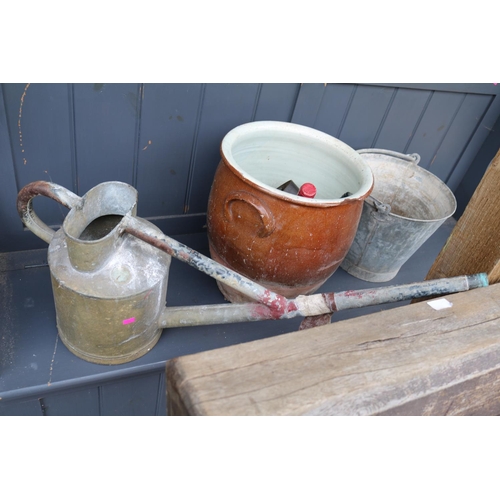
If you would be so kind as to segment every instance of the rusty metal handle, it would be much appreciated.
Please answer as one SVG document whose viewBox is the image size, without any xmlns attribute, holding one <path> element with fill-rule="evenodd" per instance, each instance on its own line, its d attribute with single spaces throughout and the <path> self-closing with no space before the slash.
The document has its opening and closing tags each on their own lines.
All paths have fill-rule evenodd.
<svg viewBox="0 0 500 500">
<path fill-rule="evenodd" d="M 21 219 L 27 228 L 44 241 L 49 243 L 56 232 L 45 224 L 36 214 L 32 206 L 32 199 L 39 195 L 42 195 L 52 199 L 71 209 L 81 203 L 82 199 L 74 193 L 59 185 L 45 181 L 35 181 L 22 188 L 17 197 L 17 209 Z"/>
<path fill-rule="evenodd" d="M 240 201 L 246 203 L 255 209 L 260 217 L 263 226 L 258 230 L 257 235 L 261 238 L 267 237 L 273 233 L 275 229 L 275 222 L 273 214 L 264 202 L 254 195 L 245 191 L 236 191 L 230 193 L 226 198 L 224 205 L 224 213 L 226 220 L 233 221 L 232 204 L 236 201 Z"/>
</svg>

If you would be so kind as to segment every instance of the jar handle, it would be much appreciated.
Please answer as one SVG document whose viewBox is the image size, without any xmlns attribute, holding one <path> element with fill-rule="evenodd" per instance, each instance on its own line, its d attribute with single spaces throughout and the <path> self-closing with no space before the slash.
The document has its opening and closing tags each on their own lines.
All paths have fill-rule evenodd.
<svg viewBox="0 0 500 500">
<path fill-rule="evenodd" d="M 49 243 L 56 232 L 45 224 L 36 214 L 32 206 L 32 199 L 39 195 L 42 195 L 52 199 L 71 209 L 81 203 L 82 199 L 78 196 L 60 185 L 45 181 L 35 181 L 22 188 L 18 194 L 17 199 L 17 209 L 22 221 L 26 227 L 45 242 Z"/>
<path fill-rule="evenodd" d="M 232 204 L 236 201 L 240 201 L 246 203 L 256 210 L 262 222 L 262 226 L 256 234 L 261 238 L 269 237 L 275 230 L 275 221 L 271 211 L 264 202 L 254 195 L 245 191 L 235 191 L 228 194 L 224 203 L 224 215 L 227 221 L 232 222 L 234 217 L 232 210 Z"/>
</svg>

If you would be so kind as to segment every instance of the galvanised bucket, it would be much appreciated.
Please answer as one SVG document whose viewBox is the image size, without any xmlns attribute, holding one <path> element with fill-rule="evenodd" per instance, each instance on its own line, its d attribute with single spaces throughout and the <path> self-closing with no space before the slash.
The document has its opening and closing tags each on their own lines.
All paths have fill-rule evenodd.
<svg viewBox="0 0 500 500">
<path fill-rule="evenodd" d="M 371 194 L 365 201 L 357 232 L 350 249 L 341 265 L 342 269 L 362 280 L 373 282 L 385 282 L 394 278 L 402 266 L 443 223 L 448 218 L 455 212 L 457 204 L 453 193 L 439 178 L 418 165 L 420 158 L 418 154 L 406 155 L 387 150 L 375 149 L 364 149 L 357 152 L 370 167 L 374 176 L 374 188 Z"/>
</svg>

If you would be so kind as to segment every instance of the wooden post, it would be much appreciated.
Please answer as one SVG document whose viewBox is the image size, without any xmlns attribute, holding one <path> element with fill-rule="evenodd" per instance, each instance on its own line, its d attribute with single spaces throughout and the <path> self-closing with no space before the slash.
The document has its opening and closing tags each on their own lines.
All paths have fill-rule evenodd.
<svg viewBox="0 0 500 500">
<path fill-rule="evenodd" d="M 434 279 L 483 272 L 487 273 L 490 284 L 500 282 L 500 149 L 490 164 L 474 193 L 462 216 L 457 223 L 448 240 L 428 272 L 426 279 Z"/>
</svg>

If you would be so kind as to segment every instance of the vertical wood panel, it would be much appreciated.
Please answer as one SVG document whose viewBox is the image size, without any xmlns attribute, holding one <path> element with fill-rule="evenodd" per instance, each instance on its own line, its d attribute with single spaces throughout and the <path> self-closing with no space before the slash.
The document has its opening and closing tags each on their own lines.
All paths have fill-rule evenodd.
<svg viewBox="0 0 500 500">
<path fill-rule="evenodd" d="M 488 96 L 469 94 L 465 98 L 452 122 L 447 133 L 429 166 L 429 170 L 446 182 L 469 143 L 475 132 L 491 100 Z"/>
<path fill-rule="evenodd" d="M 314 122 L 313 127 L 338 138 L 354 95 L 356 91 L 356 86 L 349 84 L 328 84 L 324 92 L 322 101 Z"/>
<path fill-rule="evenodd" d="M 476 155 L 480 155 L 479 163 L 483 172 L 494 155 L 492 154 L 486 159 L 482 154 L 483 146 L 487 141 L 489 142 L 492 135 L 495 137 L 498 124 L 498 120 L 500 116 L 500 95 L 490 95 L 491 102 L 483 118 L 454 169 L 448 178 L 447 183 L 452 190 L 456 189 L 469 168 L 474 168 L 476 165 Z M 496 142 L 498 148 L 500 144 Z"/>
<path fill-rule="evenodd" d="M 238 125 L 251 121 L 255 111 L 257 94 L 259 88 L 259 84 L 208 84 L 205 91 L 196 147 L 192 169 L 192 184 L 186 203 L 185 213 L 197 213 L 206 212 L 209 193 L 217 166 L 220 160 L 220 144 L 225 134 Z"/>
<path fill-rule="evenodd" d="M 345 122 L 338 138 L 354 149 L 371 148 L 375 142 L 380 128 L 392 97 L 393 97 L 395 90 L 391 88 L 385 88 L 369 86 L 359 86 L 356 91 L 346 117 Z"/>
<path fill-rule="evenodd" d="M 464 99 L 465 95 L 460 93 L 440 92 L 434 92 L 423 115 L 413 138 L 408 147 L 409 153 L 418 153 L 421 157 L 420 165 L 428 170 L 440 147 L 457 112 Z"/>
<path fill-rule="evenodd" d="M 137 123 L 140 117 L 139 84 L 75 84 L 74 89 L 74 101 L 76 148 L 76 157 L 78 172 L 78 192 L 82 195 L 99 183 L 107 181 L 121 181 L 133 185 L 135 177 L 134 171 L 137 142 Z"/>
<path fill-rule="evenodd" d="M 17 249 L 15 245 L 12 244 L 14 239 L 23 231 L 21 222 L 17 213 L 16 206 L 17 186 L 11 148 L 10 136 L 7 121 L 7 116 L 4 103 L 5 99 L 3 91 L 5 83 L 0 86 L 0 170 L 2 177 L 0 184 L 0 252 L 5 252 Z"/>
<path fill-rule="evenodd" d="M 255 115 L 255 121 L 266 120 L 272 120 L 290 122 L 293 114 L 300 86 L 299 84 L 281 84 L 267 83 L 262 85 Z"/>
<path fill-rule="evenodd" d="M 8 123 L 18 189 L 33 181 L 40 180 L 49 180 L 62 185 L 70 189 L 74 187 L 70 130 L 70 117 L 68 85 L 64 84 L 4 84 L 4 89 Z M 58 204 L 49 200 L 37 198 L 34 205 L 38 215 L 49 225 L 61 224 L 67 211 Z"/>
<path fill-rule="evenodd" d="M 475 157 L 465 175 L 454 191 L 458 206 L 455 218 L 458 220 L 464 211 L 475 190 L 481 181 L 488 166 L 500 148 L 500 116 L 493 126 L 491 132 L 480 149 L 480 153 Z M 462 154 L 461 163 L 471 147 L 470 144 L 463 156 Z M 476 138 L 479 132 L 476 132 L 474 138 Z M 457 167 L 453 173 L 454 175 L 459 167 Z M 492 109 L 490 105 L 488 112 Z M 481 124 L 481 129 L 485 126 Z"/>
<path fill-rule="evenodd" d="M 79 389 L 74 389 L 70 392 L 58 393 L 53 394 L 43 397 L 42 401 L 45 407 L 45 416 L 99 416 L 99 397 L 97 387 L 86 387 Z"/>
<path fill-rule="evenodd" d="M 193 146 L 197 125 L 202 86 L 201 84 L 144 84 L 141 120 L 137 178 L 137 188 L 139 192 L 138 214 L 143 217 L 167 215 L 181 215 L 184 211 L 184 205 L 187 189 Z"/>
<path fill-rule="evenodd" d="M 40 403 L 37 399 L 32 399 L 30 400 L 13 401 L 5 402 L 0 402 L 0 416 L 41 416 L 43 415 Z"/>
<path fill-rule="evenodd" d="M 318 113 L 321 108 L 322 101 L 326 88 L 324 84 L 301 84 L 299 93 L 291 122 L 303 125 L 313 127 L 317 117 Z"/>
<path fill-rule="evenodd" d="M 45 243 L 23 228 L 15 209 L 15 199 L 19 188 L 34 180 L 45 179 L 61 184 L 81 195 L 101 181 L 120 180 L 135 185 L 139 191 L 139 215 L 146 217 L 164 217 L 185 224 L 178 214 L 204 214 L 214 173 L 220 158 L 219 149 L 222 138 L 233 127 L 252 120 L 282 120 L 309 125 L 339 138 L 354 148 L 375 147 L 422 155 L 422 167 L 432 170 L 455 190 L 474 160 L 500 114 L 499 87 L 483 84 L 298 84 L 147 84 L 142 94 L 140 84 L 1 84 L 0 115 L 0 158 L 2 173 L 0 188 L 0 221 L 2 228 L 0 252 L 45 247 Z M 39 197 L 34 201 L 36 211 L 46 223 L 56 226 L 60 224 L 68 210 L 55 202 Z M 21 137 L 18 122 L 22 102 Z"/>
<path fill-rule="evenodd" d="M 155 415 L 157 410 L 159 385 L 159 377 L 157 373 L 128 378 L 118 382 L 112 382 L 102 385 L 100 390 L 101 394 L 101 415 L 129 415 L 138 416 Z"/>
<path fill-rule="evenodd" d="M 378 148 L 391 150 L 403 153 L 415 153 L 406 149 L 409 144 L 429 99 L 432 94 L 430 91 L 418 90 L 398 89 L 374 146 Z"/>
<path fill-rule="evenodd" d="M 155 415 L 160 416 L 167 416 L 167 408 L 166 385 L 166 374 L 164 369 L 157 374 L 159 382 L 158 385 L 158 389 L 157 406 Z"/>
</svg>

